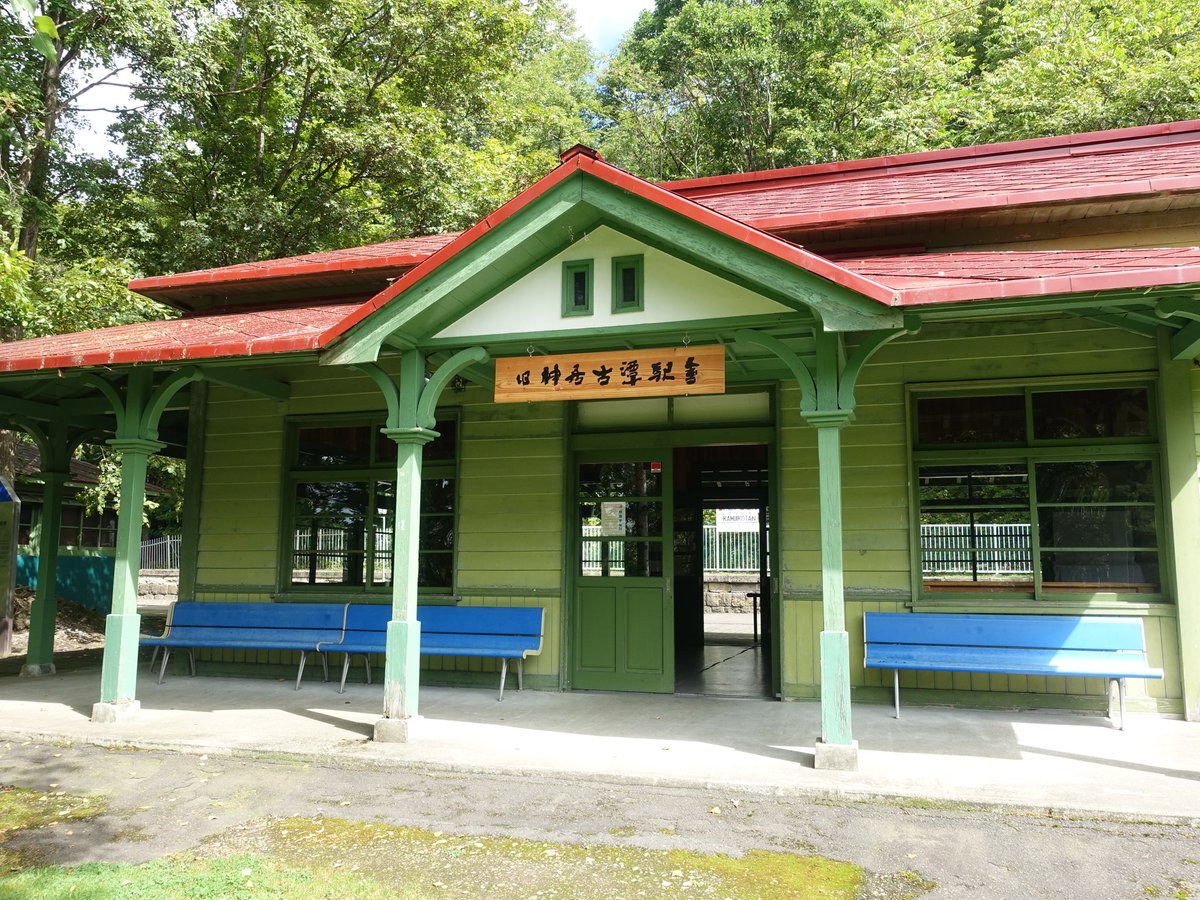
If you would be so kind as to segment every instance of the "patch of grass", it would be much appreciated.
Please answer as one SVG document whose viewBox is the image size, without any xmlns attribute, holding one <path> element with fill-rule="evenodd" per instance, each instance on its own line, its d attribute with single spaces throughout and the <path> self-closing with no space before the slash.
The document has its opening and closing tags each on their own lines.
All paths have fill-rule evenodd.
<svg viewBox="0 0 1200 900">
<path fill-rule="evenodd" d="M 920 874 L 910 870 L 904 870 L 899 873 L 901 878 L 914 887 L 918 888 L 923 892 L 927 892 L 931 891 L 937 887 L 937 883 L 933 881 L 923 878 Z"/>
<path fill-rule="evenodd" d="M 737 858 L 676 850 L 664 851 L 632 846 L 591 846 L 508 838 L 449 834 L 369 822 L 354 822 L 333 818 L 293 818 L 272 821 L 250 838 L 257 851 L 286 866 L 353 871 L 382 884 L 400 897 L 444 892 L 452 896 L 539 896 L 543 898 L 608 898 L 615 896 L 673 897 L 710 894 L 721 897 L 853 898 L 859 892 L 865 873 L 856 866 L 815 855 L 754 851 Z"/>
<path fill-rule="evenodd" d="M 232 898 L 243 900 L 284 897 L 352 897 L 364 900 L 383 900 L 396 894 L 371 880 L 333 870 L 311 869 L 285 869 L 252 855 L 236 855 L 217 859 L 170 857 L 139 865 L 96 863 L 69 868 L 54 866 L 27 870 L 0 881 L 0 898 L 37 898 L 47 900 L 85 897 L 127 900 L 200 900 Z"/>
<path fill-rule="evenodd" d="M 625 825 L 627 826 L 615 826 L 608 829 L 608 834 L 618 837 L 633 837 L 636 833 L 636 829 L 632 826 Z"/>
</svg>

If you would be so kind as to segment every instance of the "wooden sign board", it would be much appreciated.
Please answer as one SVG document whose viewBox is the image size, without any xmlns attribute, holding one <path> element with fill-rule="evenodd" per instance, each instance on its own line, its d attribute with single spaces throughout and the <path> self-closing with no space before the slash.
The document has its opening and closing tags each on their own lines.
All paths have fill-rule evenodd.
<svg viewBox="0 0 1200 900">
<path fill-rule="evenodd" d="M 562 354 L 547 356 L 497 358 L 496 363 L 495 401 L 499 403 L 641 397 L 694 394 L 720 394 L 725 392 L 725 358 L 722 344 L 694 347 L 639 350 L 617 350 L 594 353 Z"/>
</svg>

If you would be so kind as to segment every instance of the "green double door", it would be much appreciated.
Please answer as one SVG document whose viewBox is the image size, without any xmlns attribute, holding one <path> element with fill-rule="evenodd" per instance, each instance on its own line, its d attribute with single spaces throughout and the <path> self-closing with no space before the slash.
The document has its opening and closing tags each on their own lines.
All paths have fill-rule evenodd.
<svg viewBox="0 0 1200 900">
<path fill-rule="evenodd" d="M 579 453 L 576 458 L 575 543 L 571 637 L 571 684 L 578 689 L 674 692 L 675 683 L 673 608 L 671 589 L 673 571 L 672 526 L 673 514 L 670 451 Z"/>
</svg>

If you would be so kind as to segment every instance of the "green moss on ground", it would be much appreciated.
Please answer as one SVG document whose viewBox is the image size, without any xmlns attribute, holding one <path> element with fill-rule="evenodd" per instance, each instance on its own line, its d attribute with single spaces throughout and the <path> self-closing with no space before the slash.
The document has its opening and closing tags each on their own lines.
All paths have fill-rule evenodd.
<svg viewBox="0 0 1200 900">
<path fill-rule="evenodd" d="M 94 796 L 74 795 L 59 791 L 41 791 L 17 788 L 10 785 L 0 785 L 0 875 L 22 868 L 30 862 L 7 845 L 9 838 L 19 832 L 89 819 L 103 812 L 106 806 L 104 799 Z"/>
</svg>

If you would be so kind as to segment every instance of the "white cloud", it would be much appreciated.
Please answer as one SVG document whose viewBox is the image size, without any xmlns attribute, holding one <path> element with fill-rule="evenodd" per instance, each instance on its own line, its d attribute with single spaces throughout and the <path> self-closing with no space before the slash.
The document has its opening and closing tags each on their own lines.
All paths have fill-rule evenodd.
<svg viewBox="0 0 1200 900">
<path fill-rule="evenodd" d="M 640 12 L 653 7 L 653 0 L 568 0 L 568 5 L 574 8 L 577 20 L 582 31 L 599 51 L 606 53 L 613 51 L 622 36 L 632 25 Z"/>
</svg>

